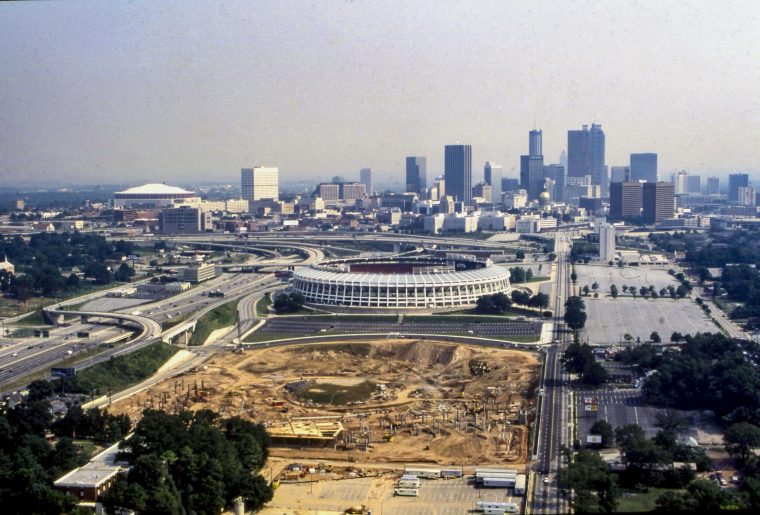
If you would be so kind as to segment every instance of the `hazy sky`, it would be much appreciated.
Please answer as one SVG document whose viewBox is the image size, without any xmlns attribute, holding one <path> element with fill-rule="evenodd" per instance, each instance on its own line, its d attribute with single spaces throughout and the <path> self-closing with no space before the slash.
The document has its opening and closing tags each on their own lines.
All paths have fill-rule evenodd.
<svg viewBox="0 0 760 515">
<path fill-rule="evenodd" d="M 240 167 L 260 164 L 279 167 L 284 180 L 342 174 L 353 179 L 361 167 L 372 167 L 379 175 L 402 174 L 406 154 L 428 156 L 428 175 L 443 171 L 443 145 L 459 141 L 473 145 L 473 168 L 480 177 L 484 160 L 494 160 L 516 176 L 520 154 L 527 153 L 528 129 L 543 128 L 545 161 L 554 163 L 566 145 L 568 129 L 601 122 L 607 138 L 607 165 L 627 164 L 629 152 L 658 151 L 661 173 L 683 168 L 696 173 L 760 170 L 760 2 L 698 1 L 497 2 L 379 1 L 162 2 L 48 2 L 0 3 L 0 185 L 46 176 L 51 182 L 238 181 Z"/>
</svg>

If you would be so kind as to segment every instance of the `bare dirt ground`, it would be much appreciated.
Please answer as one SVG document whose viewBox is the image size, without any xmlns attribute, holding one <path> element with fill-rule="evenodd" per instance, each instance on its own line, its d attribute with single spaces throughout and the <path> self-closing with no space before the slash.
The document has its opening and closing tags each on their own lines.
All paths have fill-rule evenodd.
<svg viewBox="0 0 760 515">
<path fill-rule="evenodd" d="M 237 415 L 275 427 L 290 422 L 309 420 L 324 422 L 340 421 L 345 429 L 335 442 L 325 447 L 273 446 L 271 456 L 295 460 L 340 460 L 378 464 L 427 463 L 463 466 L 485 464 L 521 465 L 527 462 L 529 424 L 535 415 L 535 399 L 539 362 L 534 354 L 521 351 L 463 345 L 427 340 L 398 339 L 347 344 L 342 342 L 258 349 L 241 354 L 226 354 L 213 357 L 204 369 L 166 380 L 139 395 L 114 404 L 110 410 L 137 418 L 145 406 L 173 411 L 208 408 L 229 416 Z M 343 403 L 336 404 L 299 394 L 304 383 L 311 393 L 339 392 Z"/>
</svg>

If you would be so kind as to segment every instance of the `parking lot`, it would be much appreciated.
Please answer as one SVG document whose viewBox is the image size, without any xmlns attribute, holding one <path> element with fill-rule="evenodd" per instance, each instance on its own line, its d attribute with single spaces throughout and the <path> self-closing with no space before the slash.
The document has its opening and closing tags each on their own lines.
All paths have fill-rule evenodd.
<svg viewBox="0 0 760 515">
<path fill-rule="evenodd" d="M 465 317 L 449 321 L 442 317 L 421 317 L 420 321 L 412 318 L 379 320 L 373 317 L 365 317 L 361 320 L 349 319 L 344 321 L 337 317 L 332 317 L 327 319 L 314 317 L 284 317 L 268 320 L 264 326 L 257 331 L 257 335 L 271 335 L 275 337 L 303 336 L 324 333 L 333 334 L 337 333 L 348 334 L 387 334 L 391 333 L 414 334 L 438 334 L 467 335 L 496 338 L 520 337 L 522 339 L 539 339 L 543 323 L 539 322 L 516 320 L 500 320 L 494 323 L 485 318 L 475 318 L 469 321 Z"/>
<path fill-rule="evenodd" d="M 611 284 L 616 284 L 621 296 L 623 295 L 622 286 L 634 286 L 638 290 L 643 286 L 653 286 L 658 291 L 669 286 L 677 287 L 680 283 L 664 269 L 654 269 L 642 266 L 618 268 L 620 267 L 597 264 L 595 265 L 574 265 L 577 276 L 577 285 L 580 289 L 587 285 L 591 288 L 594 282 L 599 284 L 600 297 L 609 293 Z"/>
<path fill-rule="evenodd" d="M 500 488 L 475 488 L 471 478 L 444 480 L 423 480 L 420 486 L 418 497 L 393 496 L 394 478 L 368 478 L 321 482 L 317 483 L 281 484 L 275 492 L 275 497 L 260 513 L 267 515 L 278 515 L 296 513 L 316 513 L 320 511 L 329 511 L 342 512 L 351 506 L 363 504 L 376 513 L 387 515 L 460 515 L 464 513 L 474 513 L 477 500 L 488 500 L 521 503 L 522 497 L 511 497 L 511 490 Z"/>
<path fill-rule="evenodd" d="M 575 400 L 578 428 L 578 438 L 585 443 L 590 427 L 598 420 L 606 420 L 615 428 L 628 424 L 638 424 L 644 429 L 648 437 L 654 437 L 658 429 L 654 426 L 656 414 L 664 410 L 650 406 L 644 404 L 639 391 L 635 389 L 603 391 L 575 391 Z M 585 411 L 586 398 L 596 399 L 598 403 L 598 411 L 592 412 Z"/>
<path fill-rule="evenodd" d="M 696 304 L 687 298 L 678 300 L 666 299 L 601 298 L 596 299 L 585 297 L 584 301 L 586 306 L 587 319 L 586 326 L 582 331 L 582 339 L 590 344 L 610 344 L 623 342 L 623 336 L 627 333 L 646 342 L 653 331 L 657 331 L 664 342 L 668 341 L 672 333 L 676 331 L 685 334 L 695 334 L 699 332 L 720 332 L 719 328 L 703 312 Z"/>
</svg>

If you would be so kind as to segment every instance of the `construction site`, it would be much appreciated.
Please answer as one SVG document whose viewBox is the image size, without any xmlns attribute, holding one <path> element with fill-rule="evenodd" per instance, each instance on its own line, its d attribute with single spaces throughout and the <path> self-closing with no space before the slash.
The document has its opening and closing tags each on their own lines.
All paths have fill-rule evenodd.
<svg viewBox="0 0 760 515">
<path fill-rule="evenodd" d="M 272 439 L 271 456 L 292 460 L 314 459 L 395 465 L 409 463 L 469 466 L 488 464 L 519 466 L 527 462 L 529 426 L 535 416 L 535 399 L 540 364 L 535 353 L 502 348 L 473 346 L 433 340 L 400 338 L 348 343 L 326 343 L 270 348 L 264 347 L 213 356 L 204 367 L 159 383 L 145 391 L 114 404 L 110 410 L 137 418 L 145 407 L 175 412 L 208 408 L 227 416 L 239 416 L 266 424 Z"/>
</svg>

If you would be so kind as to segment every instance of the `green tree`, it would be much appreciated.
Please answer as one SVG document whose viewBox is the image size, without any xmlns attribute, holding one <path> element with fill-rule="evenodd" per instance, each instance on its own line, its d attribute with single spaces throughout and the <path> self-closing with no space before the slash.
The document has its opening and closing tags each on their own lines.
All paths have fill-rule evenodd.
<svg viewBox="0 0 760 515">
<path fill-rule="evenodd" d="M 653 331 L 650 335 L 650 341 L 656 344 L 660 344 L 661 342 L 661 338 L 658 332 L 657 331 Z"/>
<path fill-rule="evenodd" d="M 760 447 L 760 427 L 747 422 L 740 422 L 731 425 L 724 431 L 724 440 L 727 451 L 733 455 L 739 458 L 742 462 L 746 462 L 752 454 L 752 449 Z"/>
<path fill-rule="evenodd" d="M 611 295 L 613 298 L 617 298 L 619 294 L 619 292 L 617 286 L 613 284 L 612 286 L 611 284 L 610 291 Z"/>
<path fill-rule="evenodd" d="M 599 512 L 610 513 L 615 511 L 620 493 L 615 476 L 609 472 L 607 465 L 597 452 L 585 449 L 581 449 L 572 459 L 568 459 L 568 469 L 561 469 L 559 478 L 561 486 L 573 490 L 575 494 L 571 504 L 577 513 L 588 513 Z M 566 455 L 570 452 L 565 450 Z"/>
<path fill-rule="evenodd" d="M 524 260 L 526 256 L 523 250 L 517 250 L 515 255 L 516 259 L 522 261 Z"/>
<path fill-rule="evenodd" d="M 503 314 L 511 307 L 512 301 L 505 293 L 499 293 L 482 296 L 478 298 L 476 305 L 476 310 L 478 313 L 491 314 Z"/>
<path fill-rule="evenodd" d="M 277 313 L 290 313 L 295 312 L 301 309 L 304 303 L 304 297 L 298 292 L 294 291 L 289 293 L 282 293 L 274 297 L 273 307 Z"/>
<path fill-rule="evenodd" d="M 566 309 L 564 316 L 564 320 L 568 327 L 573 330 L 576 331 L 584 327 L 587 319 L 587 314 L 583 311 L 575 308 L 573 309 Z"/>
<path fill-rule="evenodd" d="M 614 430 L 611 424 L 610 424 L 605 420 L 599 419 L 593 424 L 589 430 L 590 434 L 602 436 L 602 447 L 611 447 L 614 443 Z"/>
</svg>

